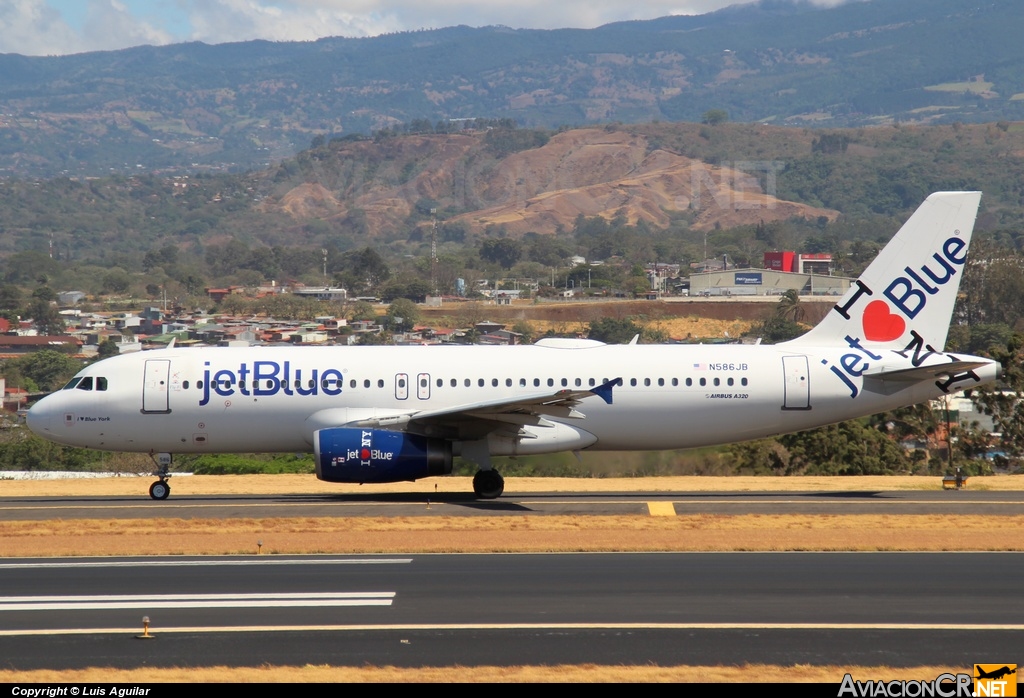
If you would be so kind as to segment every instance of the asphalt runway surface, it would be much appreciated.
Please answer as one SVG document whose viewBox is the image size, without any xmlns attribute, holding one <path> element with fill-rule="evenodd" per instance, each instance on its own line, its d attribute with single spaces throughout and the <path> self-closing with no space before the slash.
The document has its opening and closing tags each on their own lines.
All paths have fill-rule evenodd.
<svg viewBox="0 0 1024 698">
<path fill-rule="evenodd" d="M 510 492 L 495 500 L 479 500 L 469 493 L 445 493 L 434 495 L 369 493 L 365 494 L 217 495 L 173 495 L 165 501 L 152 501 L 141 486 L 139 496 L 47 497 L 0 497 L 0 520 L 98 519 L 165 518 L 214 518 L 408 516 L 582 515 L 646 515 L 652 502 L 671 502 L 676 514 L 865 514 L 1019 515 L 1024 512 L 1024 491 L 934 491 L 776 492 L 575 493 L 556 492 L 524 493 Z"/>
<path fill-rule="evenodd" d="M 1019 585 L 1024 576 L 1024 553 L 582 553 L 576 554 L 114 558 L 7 560 L 0 563 L 0 665 L 14 669 L 47 668 L 298 664 L 429 666 L 585 663 L 608 664 L 855 664 L 901 666 L 944 664 L 966 668 L 974 663 L 1017 662 L 1021 659 L 1024 604 Z M 139 640 L 142 616 L 149 616 L 154 640 Z"/>
</svg>

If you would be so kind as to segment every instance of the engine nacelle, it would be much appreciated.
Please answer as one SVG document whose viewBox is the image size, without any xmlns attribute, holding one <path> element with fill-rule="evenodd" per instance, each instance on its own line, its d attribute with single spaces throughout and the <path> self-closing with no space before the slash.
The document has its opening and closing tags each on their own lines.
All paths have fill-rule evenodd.
<svg viewBox="0 0 1024 698">
<path fill-rule="evenodd" d="M 314 431 L 314 451 L 317 477 L 325 482 L 374 483 L 410 481 L 430 476 L 450 474 L 452 470 L 452 448 L 450 442 L 397 431 L 336 427 Z"/>
</svg>

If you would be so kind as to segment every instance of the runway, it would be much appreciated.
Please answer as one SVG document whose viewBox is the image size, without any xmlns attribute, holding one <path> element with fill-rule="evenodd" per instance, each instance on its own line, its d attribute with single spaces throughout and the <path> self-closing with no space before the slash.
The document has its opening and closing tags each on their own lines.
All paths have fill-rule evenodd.
<svg viewBox="0 0 1024 698">
<path fill-rule="evenodd" d="M 577 663 L 738 664 L 753 662 L 908 666 L 937 663 L 966 667 L 976 662 L 1016 661 L 1024 618 L 1019 579 L 1024 578 L 1024 553 L 732 553 L 582 554 L 350 556 L 8 560 L 0 564 L 0 649 L 6 666 L 18 669 L 47 668 L 289 664 L 496 665 Z M 136 640 L 148 615 L 155 641 Z"/>
<path fill-rule="evenodd" d="M 141 486 L 139 496 L 47 497 L 0 497 L 0 521 L 65 519 L 198 518 L 422 516 L 605 515 L 643 515 L 649 513 L 651 503 L 669 504 L 673 514 L 865 514 L 1018 515 L 1024 512 L 1024 491 L 942 491 L 908 490 L 840 492 L 750 492 L 584 493 L 547 492 L 522 494 L 511 492 L 496 500 L 478 500 L 470 493 L 444 493 L 432 496 L 375 493 L 352 495 L 173 495 L 165 502 L 150 500 Z"/>
</svg>

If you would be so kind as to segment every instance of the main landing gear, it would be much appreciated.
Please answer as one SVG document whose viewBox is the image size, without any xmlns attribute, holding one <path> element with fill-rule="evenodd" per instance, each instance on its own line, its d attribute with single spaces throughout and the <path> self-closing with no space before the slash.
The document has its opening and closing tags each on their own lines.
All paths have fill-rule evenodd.
<svg viewBox="0 0 1024 698">
<path fill-rule="evenodd" d="M 162 453 L 156 454 L 150 453 L 150 456 L 156 465 L 156 471 L 153 473 L 160 479 L 149 487 L 149 494 L 153 500 L 163 500 L 167 499 L 171 491 L 171 489 L 167 481 L 170 476 L 169 471 L 172 461 L 172 454 L 168 453 Z"/>
<path fill-rule="evenodd" d="M 494 469 L 480 470 L 474 475 L 473 484 L 474 491 L 477 497 L 483 499 L 493 499 L 501 496 L 504 488 L 504 480 L 498 471 Z"/>
</svg>

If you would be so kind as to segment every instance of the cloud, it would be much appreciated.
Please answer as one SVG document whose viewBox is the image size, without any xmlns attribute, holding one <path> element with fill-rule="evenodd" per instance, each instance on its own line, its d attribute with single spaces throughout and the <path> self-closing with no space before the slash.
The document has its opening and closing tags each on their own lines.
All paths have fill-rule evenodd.
<svg viewBox="0 0 1024 698">
<path fill-rule="evenodd" d="M 0 3 L 0 52 L 30 55 L 39 55 L 71 53 L 81 49 L 80 36 L 43 0 L 7 0 Z"/>
<path fill-rule="evenodd" d="M 179 4 L 184 7 L 192 28 L 189 39 L 215 43 L 260 39 L 279 41 L 310 41 L 326 36 L 371 36 L 405 28 L 391 8 L 393 4 L 375 0 L 179 0 Z"/>
<path fill-rule="evenodd" d="M 111 48 L 111 38 L 115 38 L 117 44 L 116 48 L 146 44 L 158 45 L 172 43 L 175 39 L 171 34 L 137 17 L 120 0 L 90 0 L 83 29 L 84 40 L 90 46 L 90 50 L 101 50 Z"/>
<path fill-rule="evenodd" d="M 262 39 L 277 41 L 309 41 L 328 36 L 373 36 L 390 32 L 461 25 L 480 26 L 505 25 L 517 28 L 589 28 L 616 21 L 653 18 L 674 14 L 701 14 L 752 0 L 646 0 L 640 3 L 625 3 L 620 0 L 564 0 L 560 4 L 544 0 L 359 0 L 83 0 L 63 0 L 0 0 L 0 52 L 14 52 L 29 55 L 65 54 L 91 50 L 108 50 L 143 44 L 162 44 L 194 40 L 216 43 Z M 816 5 L 833 6 L 850 0 L 809 0 Z"/>
</svg>

